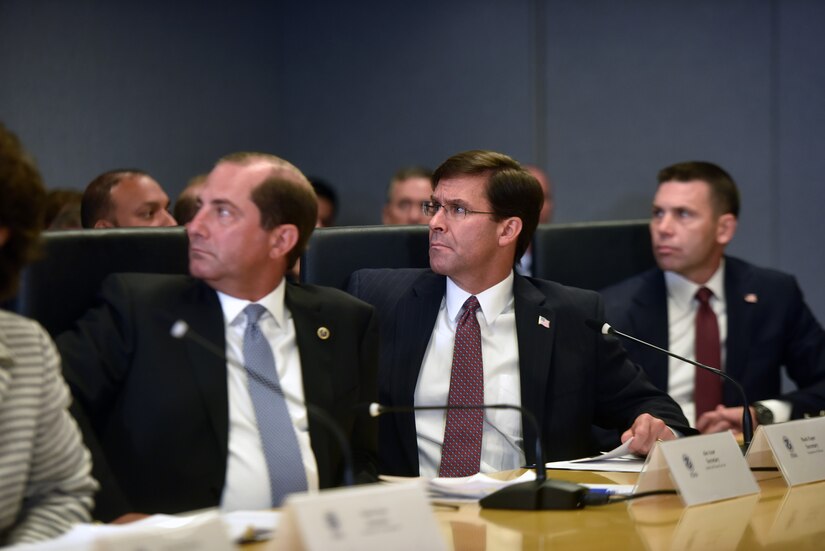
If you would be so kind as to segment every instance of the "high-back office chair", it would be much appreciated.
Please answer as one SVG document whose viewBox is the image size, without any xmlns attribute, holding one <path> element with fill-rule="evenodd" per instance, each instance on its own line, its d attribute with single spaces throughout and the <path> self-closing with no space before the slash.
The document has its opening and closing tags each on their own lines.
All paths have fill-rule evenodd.
<svg viewBox="0 0 825 551">
<path fill-rule="evenodd" d="M 361 268 L 429 268 L 428 235 L 428 226 L 421 226 L 363 226 L 320 228 L 315 230 L 301 261 L 300 279 L 304 282 L 346 289 L 348 279 L 351 273 Z"/>
<path fill-rule="evenodd" d="M 41 258 L 25 268 L 21 275 L 20 290 L 12 303 L 13 309 L 22 315 L 35 319 L 54 337 L 66 330 L 94 304 L 102 281 L 108 274 L 121 272 L 188 274 L 188 241 L 184 228 L 138 228 L 79 230 L 43 233 L 44 249 Z"/>
<path fill-rule="evenodd" d="M 652 252 L 648 220 L 630 220 L 546 225 L 539 226 L 534 237 L 533 270 L 535 277 L 552 280 L 567 285 L 589 289 L 598 290 L 655 266 L 655 261 Z"/>
</svg>

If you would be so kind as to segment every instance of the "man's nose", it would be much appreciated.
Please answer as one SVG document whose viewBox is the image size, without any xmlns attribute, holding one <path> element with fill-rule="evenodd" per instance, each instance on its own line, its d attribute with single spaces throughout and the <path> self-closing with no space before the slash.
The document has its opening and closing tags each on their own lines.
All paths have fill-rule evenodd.
<svg viewBox="0 0 825 551">
<path fill-rule="evenodd" d="M 191 241 L 192 235 L 203 235 L 202 212 L 203 209 L 199 209 L 192 218 L 185 226 L 187 233 Z"/>
<path fill-rule="evenodd" d="M 443 231 L 445 224 L 445 220 L 444 207 L 441 207 L 434 215 L 430 217 L 429 224 L 430 230 L 437 231 Z"/>
<path fill-rule="evenodd" d="M 161 211 L 160 222 L 162 222 L 158 225 L 165 227 L 176 226 L 179 225 L 170 212 L 166 210 Z"/>
</svg>

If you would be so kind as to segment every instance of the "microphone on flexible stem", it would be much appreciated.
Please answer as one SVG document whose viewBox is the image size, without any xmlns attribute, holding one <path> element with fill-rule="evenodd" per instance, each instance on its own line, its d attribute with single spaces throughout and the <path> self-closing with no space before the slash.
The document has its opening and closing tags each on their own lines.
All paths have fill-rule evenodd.
<svg viewBox="0 0 825 551">
<path fill-rule="evenodd" d="M 376 417 L 386 413 L 410 413 L 416 411 L 462 409 L 506 409 L 519 411 L 531 424 L 536 434 L 536 461 L 535 465 L 536 480 L 509 485 L 481 499 L 480 504 L 482 508 L 529 510 L 562 510 L 584 508 L 588 488 L 570 482 L 547 479 L 545 462 L 539 427 L 535 416 L 523 407 L 509 404 L 470 405 L 420 406 L 386 406 L 372 402 L 369 406 L 369 416 Z"/>
<path fill-rule="evenodd" d="M 326 411 L 319 407 L 292 396 L 281 389 L 281 393 L 287 401 L 306 407 L 307 414 L 326 428 L 334 437 L 338 444 L 343 456 L 343 478 L 342 482 L 344 486 L 354 486 L 354 472 L 352 454 L 350 446 L 346 436 L 337 423 Z M 170 329 L 170 335 L 177 339 L 188 339 L 214 355 L 226 363 L 245 369 L 243 365 L 236 361 L 230 360 L 223 351 L 213 343 L 206 339 L 195 331 L 182 319 L 177 319 Z"/>
<path fill-rule="evenodd" d="M 709 371 L 731 382 L 738 390 L 742 400 L 743 406 L 742 433 L 743 431 L 743 451 L 747 451 L 753 436 L 753 432 L 752 421 L 749 408 L 749 403 L 744 389 L 739 382 L 723 371 L 681 356 L 652 344 L 616 330 L 606 322 L 599 321 L 592 319 L 586 319 L 585 324 L 590 328 L 604 335 L 615 335 L 628 339 L 659 351 L 670 356 L 705 370 Z"/>
</svg>

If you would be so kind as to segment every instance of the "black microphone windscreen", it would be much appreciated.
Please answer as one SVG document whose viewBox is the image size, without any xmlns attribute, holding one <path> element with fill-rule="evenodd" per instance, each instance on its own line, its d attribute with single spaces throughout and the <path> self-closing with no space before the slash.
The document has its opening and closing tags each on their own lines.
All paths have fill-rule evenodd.
<svg viewBox="0 0 825 551">
<path fill-rule="evenodd" d="M 611 332 L 612 327 L 611 329 L 610 325 L 602 321 L 598 321 L 594 319 L 586 319 L 585 323 L 588 327 L 597 332 L 603 334 L 607 334 Z"/>
</svg>

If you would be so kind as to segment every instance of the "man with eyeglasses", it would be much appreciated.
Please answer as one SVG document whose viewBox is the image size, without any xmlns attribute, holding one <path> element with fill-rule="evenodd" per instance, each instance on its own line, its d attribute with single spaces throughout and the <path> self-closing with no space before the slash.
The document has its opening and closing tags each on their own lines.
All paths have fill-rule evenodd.
<svg viewBox="0 0 825 551">
<path fill-rule="evenodd" d="M 513 267 L 528 246 L 537 225 L 544 194 L 535 178 L 510 157 L 490 151 L 468 151 L 449 158 L 434 172 L 431 198 L 421 209 L 430 219 L 430 270 L 361 270 L 351 276 L 350 292 L 377 307 L 381 339 L 379 394 L 381 403 L 394 406 L 519 404 L 537 416 L 549 459 L 569 459 L 591 454 L 590 426 L 594 423 L 623 430 L 622 440 L 634 439 L 630 450 L 645 455 L 657 441 L 692 432 L 678 405 L 648 381 L 641 370 L 629 361 L 616 339 L 605 339 L 585 326 L 585 319 L 603 317 L 600 295 L 514 274 Z M 380 468 L 383 473 L 410 476 L 459 476 L 510 469 L 533 462 L 534 429 L 512 410 L 452 410 L 382 416 L 380 427 Z"/>
<path fill-rule="evenodd" d="M 393 177 L 387 191 L 387 199 L 382 212 L 382 222 L 386 225 L 405 225 L 426 224 L 428 219 L 422 211 L 421 206 L 422 202 L 429 200 L 432 189 L 431 182 L 432 171 L 423 167 L 414 166 L 400 169 Z"/>
</svg>

